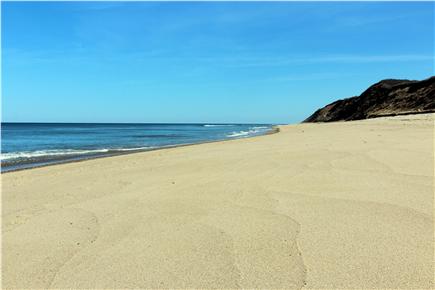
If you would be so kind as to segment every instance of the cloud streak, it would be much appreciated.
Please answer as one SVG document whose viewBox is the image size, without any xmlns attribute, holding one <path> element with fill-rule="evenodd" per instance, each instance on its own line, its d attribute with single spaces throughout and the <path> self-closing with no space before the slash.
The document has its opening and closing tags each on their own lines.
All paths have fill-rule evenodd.
<svg viewBox="0 0 435 290">
<path fill-rule="evenodd" d="M 291 65 L 307 65 L 327 63 L 336 64 L 359 64 L 382 63 L 423 62 L 431 62 L 435 61 L 435 55 L 411 54 L 369 55 L 346 54 L 338 55 L 323 55 L 313 56 L 299 55 L 276 57 L 249 56 L 249 54 L 238 56 L 197 56 L 193 55 L 177 56 L 170 50 L 153 50 L 132 52 L 128 52 L 114 56 L 107 56 L 95 52 L 90 54 L 85 51 L 77 49 L 68 53 L 59 50 L 43 51 L 28 51 L 9 49 L 4 49 L 3 54 L 7 59 L 29 64 L 40 63 L 50 63 L 57 62 L 62 63 L 81 62 L 85 62 L 92 59 L 104 62 L 119 63 L 128 63 L 132 62 L 139 63 L 164 63 L 197 65 L 218 66 L 218 67 L 231 68 L 283 67 Z"/>
<path fill-rule="evenodd" d="M 287 58 L 273 59 L 253 59 L 249 60 L 245 59 L 233 59 L 234 63 L 230 66 L 243 67 L 266 67 L 285 66 L 293 64 L 306 64 L 329 63 L 356 64 L 354 63 L 375 63 L 398 62 L 434 61 L 434 56 L 430 55 L 420 55 L 411 54 L 407 55 L 337 55 L 315 56 L 311 57 L 303 56 L 291 56 Z"/>
</svg>

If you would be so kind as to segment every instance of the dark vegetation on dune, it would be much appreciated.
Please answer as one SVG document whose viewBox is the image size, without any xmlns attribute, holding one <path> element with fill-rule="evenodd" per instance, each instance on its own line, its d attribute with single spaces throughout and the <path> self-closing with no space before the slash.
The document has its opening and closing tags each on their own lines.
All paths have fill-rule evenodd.
<svg viewBox="0 0 435 290">
<path fill-rule="evenodd" d="M 429 78 L 421 81 L 389 79 L 383 80 L 371 86 L 359 96 L 336 101 L 318 110 L 303 122 L 321 122 L 340 121 L 357 120 L 378 117 L 435 112 L 435 75 Z"/>
</svg>

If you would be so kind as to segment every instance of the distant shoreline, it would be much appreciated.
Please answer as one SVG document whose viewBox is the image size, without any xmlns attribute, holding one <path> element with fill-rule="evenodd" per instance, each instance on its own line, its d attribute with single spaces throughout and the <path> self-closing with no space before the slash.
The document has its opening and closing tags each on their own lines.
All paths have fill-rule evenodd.
<svg viewBox="0 0 435 290">
<path fill-rule="evenodd" d="M 143 149 L 137 150 L 103 153 L 96 155 L 85 156 L 81 156 L 73 157 L 69 159 L 57 160 L 50 162 L 38 164 L 31 164 L 27 167 L 13 168 L 5 170 L 1 167 L 0 174 L 5 174 L 19 171 L 28 170 L 50 166 L 79 162 L 103 158 L 107 158 L 125 155 L 148 152 L 153 151 L 169 149 L 188 146 L 198 145 L 210 143 L 223 142 L 244 139 L 259 137 L 272 134 L 278 133 L 279 129 L 278 125 L 273 125 L 271 129 L 267 131 L 260 135 L 249 136 L 240 138 L 232 138 L 219 140 L 205 141 L 196 143 L 182 144 L 172 145 L 153 148 Z M 76 124 L 88 124 L 86 123 L 73 123 Z M 114 123 L 103 123 L 106 124 L 116 124 Z M 55 124 L 62 124 L 60 123 L 52 123 Z M 127 124 L 133 124 L 132 122 Z"/>
</svg>

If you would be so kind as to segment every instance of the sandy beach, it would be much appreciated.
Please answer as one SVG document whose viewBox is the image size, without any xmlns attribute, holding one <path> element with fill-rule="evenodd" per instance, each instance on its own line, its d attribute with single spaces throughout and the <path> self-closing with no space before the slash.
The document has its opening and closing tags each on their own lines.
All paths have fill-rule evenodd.
<svg viewBox="0 0 435 290">
<path fill-rule="evenodd" d="M 432 289 L 434 277 L 434 226 L 433 222 L 434 178 L 434 113 L 346 122 L 280 126 L 280 133 L 251 138 L 195 145 L 51 166 L 2 174 L 2 288 L 174 288 L 353 289 L 357 288 Z"/>
</svg>

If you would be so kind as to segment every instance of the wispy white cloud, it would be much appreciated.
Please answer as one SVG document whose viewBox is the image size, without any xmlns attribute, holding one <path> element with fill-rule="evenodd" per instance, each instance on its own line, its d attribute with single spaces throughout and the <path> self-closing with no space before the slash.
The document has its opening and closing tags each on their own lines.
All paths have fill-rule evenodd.
<svg viewBox="0 0 435 290">
<path fill-rule="evenodd" d="M 289 56 L 288 58 L 266 59 L 257 58 L 249 59 L 233 59 L 229 65 L 239 67 L 262 67 L 285 66 L 293 64 L 304 64 L 327 63 L 350 63 L 348 64 L 357 63 L 370 63 L 393 62 L 404 62 L 427 61 L 434 61 L 434 55 L 402 54 L 400 55 L 336 55 L 314 56 L 310 57 L 304 56 Z"/>
<path fill-rule="evenodd" d="M 359 62 L 400 62 L 415 61 L 419 61 L 434 60 L 434 56 L 432 55 L 405 54 L 398 55 L 349 55 L 327 56 L 315 58 L 308 58 L 307 61 L 318 62 L 354 62 L 352 63 Z"/>
<path fill-rule="evenodd" d="M 82 1 L 77 1 L 77 3 L 75 3 L 76 10 L 79 11 L 101 11 L 105 10 L 118 9 L 126 5 L 126 3 L 117 1 L 102 1 L 90 2 L 86 1 L 80 2 Z"/>
<path fill-rule="evenodd" d="M 341 73 L 302 73 L 300 74 L 295 74 L 279 76 L 270 78 L 265 81 L 269 81 L 285 82 L 300 81 L 306 81 L 321 80 L 325 80 L 340 79 L 352 76 L 354 76 L 354 74 L 348 74 L 350 73 L 345 74 Z"/>
<path fill-rule="evenodd" d="M 77 47 L 74 52 L 66 54 L 62 51 L 24 51 L 7 49 L 2 51 L 4 60 L 11 61 L 17 64 L 28 64 L 57 63 L 61 64 L 70 63 L 82 63 L 90 60 L 114 63 L 156 63 L 180 65 L 217 67 L 230 68 L 251 68 L 274 67 L 284 67 L 294 65 L 307 65 L 327 63 L 336 64 L 359 64 L 382 63 L 423 62 L 435 62 L 435 55 L 429 55 L 412 54 L 370 55 L 334 55 L 312 56 L 294 56 L 271 58 L 266 57 L 245 55 L 228 57 L 224 56 L 197 56 L 193 55 L 179 56 L 174 55 L 171 50 L 152 50 L 140 52 L 131 52 L 114 56 L 101 54 L 99 55 L 86 53 L 82 47 Z M 324 78 L 325 74 L 321 76 L 314 76 Z"/>
<path fill-rule="evenodd" d="M 214 63 L 223 66 L 247 67 L 278 66 L 283 66 L 291 64 L 331 63 L 367 63 L 390 62 L 430 61 L 435 61 L 435 56 L 431 55 L 409 54 L 387 55 L 334 55 L 312 56 L 290 56 L 286 57 L 272 58 L 257 56 L 249 56 L 249 52 L 245 55 L 228 57 L 212 56 L 171 56 L 171 51 L 158 51 L 151 55 L 149 52 L 139 53 L 135 53 L 128 58 L 134 58 L 137 62 L 142 60 L 146 61 L 152 59 L 156 61 L 162 60 L 176 62 Z"/>
</svg>

